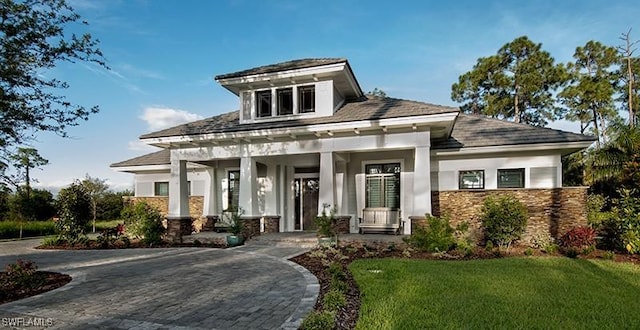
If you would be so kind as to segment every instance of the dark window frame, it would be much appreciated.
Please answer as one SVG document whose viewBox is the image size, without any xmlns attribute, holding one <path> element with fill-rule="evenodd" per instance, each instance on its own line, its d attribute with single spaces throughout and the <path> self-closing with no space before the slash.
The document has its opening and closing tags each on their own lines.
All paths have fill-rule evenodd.
<svg viewBox="0 0 640 330">
<path fill-rule="evenodd" d="M 497 169 L 497 188 L 525 188 L 525 168 L 509 168 L 507 169 Z M 509 174 L 517 174 L 519 177 L 515 185 L 510 183 L 502 180 L 504 175 L 505 176 Z"/>
<path fill-rule="evenodd" d="M 469 190 L 480 190 L 485 189 L 485 171 L 483 170 L 465 170 L 463 171 L 459 171 L 458 175 L 458 179 L 459 183 L 458 188 L 462 190 L 462 189 Z M 466 185 L 463 180 L 465 174 L 477 173 L 476 172 L 481 174 L 479 177 L 479 184 L 475 185 L 474 184 L 470 185 Z"/>
<path fill-rule="evenodd" d="M 315 112 L 315 85 L 305 85 L 303 86 L 299 86 L 297 94 L 298 98 L 298 113 L 311 113 Z"/>
<path fill-rule="evenodd" d="M 293 87 L 287 88 L 281 88 L 276 90 L 277 112 L 277 116 L 292 115 L 294 108 L 293 103 Z M 282 109 L 286 107 L 289 108 Z"/>
<path fill-rule="evenodd" d="M 268 90 L 255 91 L 256 105 L 256 116 L 260 118 L 271 117 L 273 116 L 272 109 L 272 92 L 270 89 Z M 268 102 L 264 102 L 267 101 L 268 99 Z"/>
<path fill-rule="evenodd" d="M 160 181 L 158 182 L 154 182 L 154 196 L 159 196 L 163 197 L 165 196 L 169 196 L 169 182 L 167 181 Z M 163 189 L 162 190 L 162 186 L 164 186 L 167 188 Z M 165 194 L 163 190 L 167 190 Z"/>
</svg>

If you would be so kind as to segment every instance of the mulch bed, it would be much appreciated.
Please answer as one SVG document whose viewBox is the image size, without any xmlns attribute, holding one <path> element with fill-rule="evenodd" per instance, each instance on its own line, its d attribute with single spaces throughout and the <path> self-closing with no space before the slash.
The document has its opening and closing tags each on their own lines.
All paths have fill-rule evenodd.
<svg viewBox="0 0 640 330">
<path fill-rule="evenodd" d="M 72 280 L 71 276 L 64 274 L 54 272 L 42 271 L 37 271 L 34 275 L 37 279 L 38 282 L 42 281 L 42 284 L 34 287 L 17 287 L 0 282 L 0 304 L 2 304 L 13 301 L 36 295 L 56 289 L 67 284 Z M 5 272 L 0 272 L 0 279 L 4 276 Z"/>
<path fill-rule="evenodd" d="M 524 256 L 528 254 L 532 256 L 563 256 L 558 253 L 548 254 L 539 250 L 516 246 L 511 248 L 507 251 L 488 251 L 480 247 L 476 248 L 472 254 L 467 255 L 454 251 L 446 253 L 430 253 L 411 250 L 407 250 L 404 244 L 396 245 L 392 243 L 367 243 L 363 244 L 352 244 L 345 246 L 341 246 L 335 249 L 331 248 L 327 249 L 329 255 L 335 255 L 334 250 L 345 257 L 342 258 L 327 258 L 333 261 L 340 260 L 344 267 L 347 276 L 346 280 L 349 286 L 349 292 L 346 293 L 347 303 L 337 314 L 336 329 L 355 329 L 361 304 L 359 287 L 348 270 L 348 265 L 355 260 L 367 258 L 401 258 L 443 260 L 466 260 Z M 329 290 L 331 276 L 322 260 L 312 251 L 295 257 L 290 260 L 299 264 L 304 267 L 317 277 L 320 285 L 320 294 L 315 306 L 315 310 L 322 311 L 322 298 Z M 640 255 L 616 254 L 613 260 L 617 262 L 630 262 L 640 265 Z M 579 256 L 579 258 L 594 259 L 601 259 L 605 258 L 606 251 L 596 250 L 587 256 Z"/>
</svg>

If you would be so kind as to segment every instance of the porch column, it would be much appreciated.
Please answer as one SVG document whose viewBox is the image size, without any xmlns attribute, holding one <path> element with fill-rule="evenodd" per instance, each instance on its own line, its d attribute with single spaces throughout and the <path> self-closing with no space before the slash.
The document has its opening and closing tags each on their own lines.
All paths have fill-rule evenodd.
<svg viewBox="0 0 640 330">
<path fill-rule="evenodd" d="M 413 186 L 413 212 L 408 216 L 413 217 L 424 217 L 427 213 L 431 214 L 431 191 L 430 168 L 430 146 L 421 146 L 415 148 L 415 152 L 414 157 L 415 161 L 414 165 Z M 410 234 L 410 221 L 405 222 L 405 234 Z"/>
<path fill-rule="evenodd" d="M 218 209 L 217 182 L 217 168 L 213 167 L 206 168 L 206 172 L 209 178 L 209 182 L 208 186 L 204 189 L 203 208 L 203 216 L 206 217 L 206 221 L 202 229 L 204 231 L 211 231 L 215 230 L 215 224 L 219 219 L 218 213 Z"/>
<path fill-rule="evenodd" d="M 322 152 L 320 155 L 320 169 L 319 188 L 318 211 L 318 215 L 322 212 L 324 204 L 328 204 L 332 207 L 336 207 L 335 182 L 334 156 L 332 152 Z"/>
<path fill-rule="evenodd" d="M 186 161 L 175 159 L 172 155 L 171 159 L 169 187 L 169 205 L 167 219 L 167 235 L 171 240 L 181 242 L 183 235 L 187 235 L 191 233 L 192 225 L 192 221 L 189 210 L 189 203 L 187 174 Z"/>
<path fill-rule="evenodd" d="M 172 158 L 171 162 L 169 186 L 169 209 L 168 216 L 173 218 L 178 217 L 190 217 L 189 208 L 189 203 L 186 161 L 182 160 L 173 160 Z"/>
<path fill-rule="evenodd" d="M 252 157 L 246 156 L 241 158 L 240 167 L 240 176 L 239 199 L 239 206 L 244 212 L 245 216 L 259 216 L 257 189 L 257 167 L 256 162 Z"/>
</svg>

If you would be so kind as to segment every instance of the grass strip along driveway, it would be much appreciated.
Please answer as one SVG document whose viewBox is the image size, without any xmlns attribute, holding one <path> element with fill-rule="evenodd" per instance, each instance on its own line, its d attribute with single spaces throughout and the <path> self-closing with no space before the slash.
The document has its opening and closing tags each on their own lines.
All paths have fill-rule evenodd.
<svg viewBox="0 0 640 330">
<path fill-rule="evenodd" d="M 353 262 L 350 269 L 361 290 L 362 302 L 357 329 L 504 328 L 621 329 L 640 329 L 640 266 L 627 263 L 617 263 L 609 261 L 545 257 L 529 257 L 463 261 L 405 260 L 399 259 L 364 259 Z"/>
</svg>

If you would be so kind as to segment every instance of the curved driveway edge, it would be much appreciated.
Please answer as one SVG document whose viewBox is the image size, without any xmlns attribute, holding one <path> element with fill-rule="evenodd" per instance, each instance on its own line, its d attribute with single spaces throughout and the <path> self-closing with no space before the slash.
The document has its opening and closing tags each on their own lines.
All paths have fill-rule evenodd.
<svg viewBox="0 0 640 330">
<path fill-rule="evenodd" d="M 11 252 L 0 253 L 0 265 L 15 261 L 16 257 L 35 261 L 43 270 L 60 271 L 72 274 L 74 280 L 67 285 L 48 293 L 6 304 L 0 305 L 0 318 L 52 319 L 52 326 L 46 329 L 277 329 L 293 329 L 298 327 L 306 314 L 312 310 L 318 296 L 319 288 L 317 279 L 303 267 L 284 258 L 301 253 L 307 250 L 275 247 L 234 249 L 184 248 L 71 251 L 21 251 L 13 246 Z M 0 251 L 5 247 L 0 243 Z"/>
</svg>

